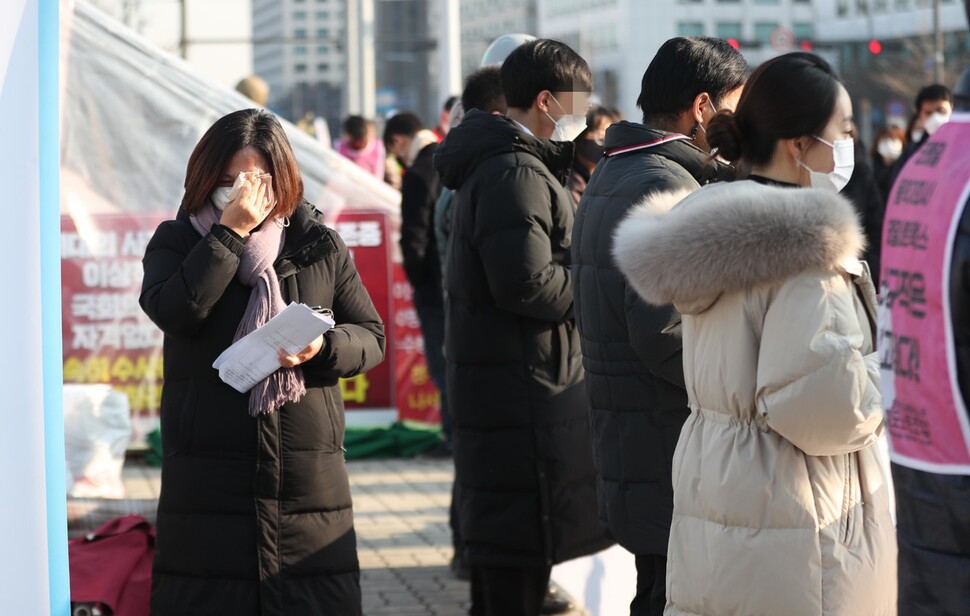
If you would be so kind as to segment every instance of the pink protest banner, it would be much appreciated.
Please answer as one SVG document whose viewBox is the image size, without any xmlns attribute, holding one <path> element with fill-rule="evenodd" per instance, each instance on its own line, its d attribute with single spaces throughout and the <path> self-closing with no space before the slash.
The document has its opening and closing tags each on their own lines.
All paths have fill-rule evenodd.
<svg viewBox="0 0 970 616">
<path fill-rule="evenodd" d="M 970 193 L 970 114 L 956 115 L 925 143 L 901 172 L 890 195 L 883 230 L 879 346 L 883 385 L 893 462 L 915 469 L 946 474 L 970 474 L 970 419 L 958 385 L 949 288 L 953 242 L 960 216 Z"/>
</svg>

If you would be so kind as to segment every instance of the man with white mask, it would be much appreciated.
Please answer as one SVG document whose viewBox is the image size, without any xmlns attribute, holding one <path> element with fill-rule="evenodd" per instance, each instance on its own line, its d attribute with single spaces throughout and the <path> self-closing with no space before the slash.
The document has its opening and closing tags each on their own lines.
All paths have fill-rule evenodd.
<svg viewBox="0 0 970 616">
<path fill-rule="evenodd" d="M 597 552 L 611 544 L 597 520 L 595 476 L 578 338 L 574 322 L 569 247 L 573 216 L 572 199 L 563 184 L 574 157 L 574 139 L 585 126 L 586 102 L 593 86 L 589 66 L 574 50 L 557 41 L 540 39 L 518 46 L 504 62 L 499 75 L 509 111 L 505 117 L 471 109 L 435 152 L 434 162 L 444 185 L 455 190 L 445 278 L 447 380 L 454 423 L 454 453 L 466 560 L 472 571 L 472 615 L 534 616 L 540 612 L 553 564 Z"/>
<path fill-rule="evenodd" d="M 934 134 L 939 127 L 948 121 L 953 109 L 952 93 L 945 85 L 934 84 L 922 88 L 918 93 L 914 103 L 915 110 L 906 134 L 907 142 L 893 169 L 893 184 L 905 164 L 920 148 L 925 141 Z"/>
<path fill-rule="evenodd" d="M 596 167 L 580 201 L 573 232 L 572 265 L 577 322 L 583 351 L 597 471 L 600 520 L 619 544 L 635 555 L 637 574 L 636 595 L 630 606 L 630 616 L 660 616 L 664 610 L 666 557 L 673 502 L 670 467 L 679 431 L 688 415 L 680 338 L 664 332 L 676 313 L 671 306 L 650 306 L 639 298 L 621 276 L 611 252 L 614 232 L 621 221 L 645 198 L 658 193 L 688 193 L 716 180 L 734 177 L 734 168 L 711 159 L 706 127 L 718 110 L 735 110 L 749 70 L 741 54 L 724 40 L 702 37 L 677 37 L 664 42 L 644 73 L 637 103 L 644 115 L 642 122 L 616 122 L 605 131 L 605 154 Z"/>
</svg>

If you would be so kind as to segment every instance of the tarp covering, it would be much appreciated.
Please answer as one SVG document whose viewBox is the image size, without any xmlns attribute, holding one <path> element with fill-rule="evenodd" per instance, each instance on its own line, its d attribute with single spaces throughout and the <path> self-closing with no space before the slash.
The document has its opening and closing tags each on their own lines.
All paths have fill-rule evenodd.
<svg viewBox="0 0 970 616">
<path fill-rule="evenodd" d="M 158 49 L 119 22 L 83 2 L 75 2 L 73 14 L 65 15 L 62 21 L 62 210 L 78 219 L 92 213 L 125 212 L 175 212 L 182 196 L 186 161 L 201 135 L 216 119 L 232 111 L 256 105 L 235 91 L 214 84 L 181 59 Z M 281 118 L 303 174 L 306 198 L 329 216 L 336 216 L 344 207 L 384 211 L 395 217 L 399 214 L 400 194 Z"/>
</svg>

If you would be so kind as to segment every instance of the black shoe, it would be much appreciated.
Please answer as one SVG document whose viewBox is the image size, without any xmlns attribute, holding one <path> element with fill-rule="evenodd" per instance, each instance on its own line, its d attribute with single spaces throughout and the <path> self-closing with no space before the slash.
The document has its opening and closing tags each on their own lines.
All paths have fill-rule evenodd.
<svg viewBox="0 0 970 616">
<path fill-rule="evenodd" d="M 563 614 L 573 609 L 572 603 L 558 589 L 552 582 L 548 587 L 547 592 L 540 610 L 540 614 Z"/>
<path fill-rule="evenodd" d="M 449 567 L 454 577 L 461 581 L 470 581 L 471 575 L 470 568 L 465 564 L 464 559 L 454 555 L 450 562 Z"/>
</svg>

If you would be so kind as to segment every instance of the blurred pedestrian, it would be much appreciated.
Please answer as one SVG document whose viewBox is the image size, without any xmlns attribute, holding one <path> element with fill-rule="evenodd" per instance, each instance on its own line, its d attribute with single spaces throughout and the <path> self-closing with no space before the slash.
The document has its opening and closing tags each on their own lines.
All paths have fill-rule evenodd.
<svg viewBox="0 0 970 616">
<path fill-rule="evenodd" d="M 952 110 L 952 94 L 946 86 L 939 84 L 933 84 L 920 89 L 915 100 L 914 111 L 907 128 L 906 133 L 907 141 L 901 154 L 893 167 L 890 185 L 894 184 L 897 177 L 906 163 L 928 138 L 933 135 L 938 128 L 948 120 Z"/>
<path fill-rule="evenodd" d="M 911 164 L 902 171 L 886 217 L 879 340 L 884 362 L 883 385 L 890 422 L 899 548 L 899 614 L 970 614 L 970 415 L 967 404 L 970 399 L 970 200 L 970 152 L 965 145 L 970 137 L 970 69 L 965 70 L 955 89 L 953 120 L 928 138 Z M 929 186 L 914 204 L 909 186 L 919 188 Z"/>
<path fill-rule="evenodd" d="M 876 180 L 865 144 L 857 137 L 854 141 L 854 164 L 849 182 L 839 193 L 852 203 L 859 217 L 866 243 L 862 258 L 868 265 L 874 284 L 878 289 L 880 265 L 882 227 L 885 209 L 885 202 Z M 854 127 L 853 134 L 858 134 Z"/>
<path fill-rule="evenodd" d="M 357 115 L 350 115 L 344 121 L 342 127 L 342 135 L 336 146 L 336 151 L 353 162 L 379 180 L 383 180 L 385 169 L 384 161 L 386 153 L 382 142 L 375 137 L 371 123 L 361 116 Z"/>
<path fill-rule="evenodd" d="M 439 115 L 439 123 L 432 130 L 440 141 L 444 139 L 449 131 L 451 126 L 450 117 L 452 111 L 455 104 L 460 98 L 457 96 L 449 96 L 443 104 L 442 109 Z"/>
<path fill-rule="evenodd" d="M 614 123 L 622 120 L 622 114 L 617 110 L 608 106 L 598 105 L 591 108 L 587 115 L 586 121 L 587 127 L 575 140 L 577 145 L 575 158 L 567 182 L 567 186 L 577 206 L 593 171 L 605 151 L 604 144 L 605 134 L 608 127 Z"/>
<path fill-rule="evenodd" d="M 870 152 L 874 177 L 884 201 L 887 199 L 891 188 L 892 168 L 902 154 L 905 141 L 905 131 L 903 127 L 893 124 L 888 124 L 878 131 L 873 141 Z"/>
<path fill-rule="evenodd" d="M 164 333 L 165 378 L 161 411 L 163 459 L 152 589 L 152 614 L 159 616 L 193 614 L 276 615 L 361 614 L 359 571 L 348 476 L 342 452 L 344 412 L 338 380 L 368 371 L 384 358 L 385 329 L 342 239 L 322 223 L 322 216 L 303 197 L 303 183 L 293 152 L 278 120 L 266 111 L 248 108 L 220 118 L 202 137 L 188 161 L 183 201 L 175 219 L 161 224 L 146 248 L 140 306 Z M 225 384 L 211 364 L 226 348 L 273 317 L 291 301 L 332 308 L 337 325 L 294 356 L 279 352 L 280 368 L 245 394 Z"/>
<path fill-rule="evenodd" d="M 507 117 L 471 109 L 434 155 L 444 185 L 456 190 L 447 265 L 446 348 L 450 402 L 455 421 L 455 463 L 460 495 L 460 523 L 472 576 L 472 615 L 534 616 L 540 612 L 553 564 L 599 551 L 609 545 L 596 517 L 595 479 L 578 341 L 572 316 L 569 249 L 573 204 L 563 184 L 574 154 L 573 139 L 583 130 L 592 80 L 587 63 L 568 46 L 553 40 L 536 40 L 515 48 L 501 67 L 501 83 L 508 107 Z"/>
<path fill-rule="evenodd" d="M 638 297 L 622 277 L 610 252 L 616 227 L 644 197 L 660 192 L 690 192 L 710 182 L 733 177 L 733 169 L 710 156 L 705 127 L 718 109 L 734 110 L 749 71 L 741 54 L 722 39 L 678 36 L 663 44 L 643 75 L 638 105 L 643 111 L 643 124 L 624 120 L 606 129 L 605 156 L 597 167 L 581 201 L 573 233 L 572 266 L 577 319 L 586 370 L 586 380 L 598 474 L 598 490 L 601 521 L 619 543 L 636 556 L 637 592 L 630 609 L 633 616 L 663 614 L 665 602 L 665 570 L 672 504 L 671 460 L 680 430 L 689 413 L 684 381 L 680 338 L 664 332 L 676 316 L 672 306 L 651 306 Z"/>
<path fill-rule="evenodd" d="M 464 110 L 477 109 L 495 115 L 504 115 L 507 110 L 507 105 L 501 89 L 500 70 L 499 66 L 486 66 L 475 71 L 465 80 L 464 89 L 458 105 Z M 447 242 L 450 234 L 454 191 L 444 186 L 435 208 L 435 235 L 441 261 L 442 277 L 445 277 L 447 262 L 446 256 Z"/>
<path fill-rule="evenodd" d="M 792 616 L 831 613 L 859 615 L 896 614 L 896 543 L 879 440 L 884 424 L 875 342 L 875 293 L 865 266 L 858 259 L 865 242 L 852 205 L 837 194 L 849 179 L 854 162 L 851 98 L 824 59 L 799 51 L 764 62 L 750 76 L 735 112 L 721 111 L 708 122 L 707 141 L 723 158 L 751 169 L 747 180 L 703 187 L 678 203 L 676 196 L 656 195 L 618 227 L 614 250 L 621 270 L 638 293 L 654 305 L 674 304 L 682 316 L 684 373 L 691 413 L 681 432 L 672 463 L 674 502 L 668 554 L 666 615 L 783 614 Z"/>
<path fill-rule="evenodd" d="M 444 439 L 439 448 L 429 453 L 437 457 L 451 457 L 452 425 L 445 380 L 444 341 L 444 309 L 440 257 L 434 233 L 434 208 L 441 191 L 441 183 L 433 164 L 433 156 L 438 146 L 437 136 L 433 132 L 422 127 L 420 120 L 412 114 L 405 113 L 392 116 L 385 125 L 384 140 L 390 151 L 403 160 L 407 166 L 402 182 L 401 214 L 402 218 L 400 243 L 405 274 L 413 290 L 413 303 L 420 321 L 426 362 L 432 379 L 439 392 L 441 422 Z"/>
</svg>

